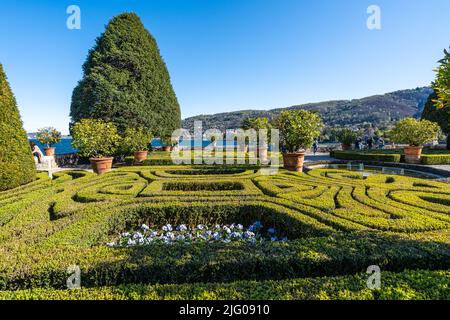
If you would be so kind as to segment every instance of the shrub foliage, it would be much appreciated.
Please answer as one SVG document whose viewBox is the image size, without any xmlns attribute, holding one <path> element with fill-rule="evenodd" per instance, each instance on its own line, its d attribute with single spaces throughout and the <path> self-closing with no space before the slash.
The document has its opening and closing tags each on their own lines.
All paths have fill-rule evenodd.
<svg viewBox="0 0 450 320">
<path fill-rule="evenodd" d="M 109 23 L 104 33 L 97 39 L 95 47 L 90 51 L 87 60 L 83 66 L 84 76 L 72 93 L 71 116 L 74 123 L 85 118 L 95 118 L 102 119 L 107 122 L 113 122 L 121 132 L 128 128 L 142 127 L 158 136 L 167 134 L 180 127 L 181 118 L 179 105 L 170 81 L 169 73 L 161 56 L 155 40 L 145 28 L 137 15 L 130 13 L 124 13 L 112 19 Z"/>
<path fill-rule="evenodd" d="M 344 297 L 348 290 L 365 299 L 378 297 L 359 286 L 351 287 L 369 265 L 378 264 L 385 275 L 392 275 L 392 281 L 385 282 L 379 297 L 393 298 L 439 298 L 446 294 L 443 285 L 449 273 L 439 274 L 432 270 L 449 270 L 450 252 L 450 185 L 434 181 L 400 176 L 372 175 L 365 179 L 358 173 L 335 169 L 316 169 L 304 174 L 282 171 L 275 175 L 262 175 L 253 167 L 225 170 L 218 167 L 178 166 L 144 167 L 123 167 L 102 176 L 80 171 L 58 172 L 51 181 L 45 174 L 39 174 L 39 180 L 20 188 L 0 193 L 0 291 L 0 297 L 70 297 L 72 293 L 53 290 L 66 288 L 67 267 L 74 264 L 80 266 L 83 290 L 80 297 L 101 298 L 113 287 L 129 291 L 137 285 L 143 290 L 153 290 L 154 286 L 184 290 L 207 290 L 214 297 L 221 297 L 219 293 L 228 288 L 241 292 L 246 296 L 252 292 L 276 286 L 278 291 L 265 294 L 255 294 L 255 298 L 274 298 L 297 289 L 292 297 L 325 297 L 325 291 L 313 287 L 327 285 L 326 297 Z M 185 224 L 189 226 L 239 223 L 247 225 L 257 220 L 288 237 L 289 242 L 268 242 L 255 245 L 233 242 L 229 243 L 163 244 L 128 247 L 107 247 L 107 243 L 115 239 L 123 232 L 136 229 L 144 223 L 153 226 Z M 154 297 L 171 297 L 170 289 L 162 289 L 161 294 Z M 403 284 L 392 294 L 387 285 Z M 411 281 L 413 277 L 423 279 L 420 283 Z M 17 233 L 18 228 L 28 232 Z M 186 293 L 183 297 L 194 297 Z"/>
<path fill-rule="evenodd" d="M 23 127 L 16 101 L 8 82 L 2 65 L 0 63 L 0 191 L 16 187 L 20 185 L 28 183 L 34 180 L 36 175 L 34 161 L 31 152 L 26 133 Z"/>
<path fill-rule="evenodd" d="M 116 126 L 112 123 L 108 123 L 101 120 L 91 119 L 83 119 L 72 127 L 73 137 L 72 146 L 77 149 L 79 154 L 84 157 L 92 157 L 99 158 L 114 155 L 120 144 L 121 138 L 118 134 Z"/>
</svg>

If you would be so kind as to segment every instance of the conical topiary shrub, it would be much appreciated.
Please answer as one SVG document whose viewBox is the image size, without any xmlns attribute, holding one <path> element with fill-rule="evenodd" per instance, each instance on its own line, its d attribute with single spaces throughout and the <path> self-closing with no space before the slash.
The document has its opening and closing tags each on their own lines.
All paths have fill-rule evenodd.
<svg viewBox="0 0 450 320">
<path fill-rule="evenodd" d="M 16 101 L 12 92 L 1 64 L 0 65 L 0 191 L 16 187 L 30 182 L 34 180 L 36 176 L 35 166 L 27 136 L 22 123 Z"/>
<path fill-rule="evenodd" d="M 128 128 L 140 127 L 159 136 L 169 133 L 180 127 L 181 121 L 180 107 L 170 81 L 169 73 L 161 56 L 155 40 L 145 28 L 137 15 L 132 13 L 124 13 L 112 19 L 107 26 L 105 32 L 97 39 L 95 47 L 90 51 L 87 60 L 83 66 L 84 76 L 75 89 L 72 97 L 71 112 L 72 124 L 84 118 L 95 118 L 114 123 L 122 133 Z"/>
</svg>

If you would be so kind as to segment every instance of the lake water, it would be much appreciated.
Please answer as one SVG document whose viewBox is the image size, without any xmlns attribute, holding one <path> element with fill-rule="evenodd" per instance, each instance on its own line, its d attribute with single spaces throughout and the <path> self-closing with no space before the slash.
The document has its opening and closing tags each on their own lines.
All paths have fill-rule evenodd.
<svg viewBox="0 0 450 320">
<path fill-rule="evenodd" d="M 75 153 L 78 151 L 71 146 L 72 138 L 64 138 L 57 144 L 53 146 L 56 148 L 56 154 L 60 154 Z M 151 141 L 152 147 L 158 148 L 162 147 L 161 139 L 156 138 Z M 185 146 L 189 145 L 194 146 L 194 140 L 184 140 L 180 144 Z M 45 146 L 41 144 L 35 139 L 30 139 L 30 142 L 36 143 L 43 152 L 45 147 Z M 208 146 L 211 142 L 208 140 L 204 140 L 202 143 L 202 147 Z M 217 147 L 220 147 L 224 145 L 223 141 L 217 141 Z M 231 142 L 226 145 L 236 145 L 236 142 Z"/>
</svg>

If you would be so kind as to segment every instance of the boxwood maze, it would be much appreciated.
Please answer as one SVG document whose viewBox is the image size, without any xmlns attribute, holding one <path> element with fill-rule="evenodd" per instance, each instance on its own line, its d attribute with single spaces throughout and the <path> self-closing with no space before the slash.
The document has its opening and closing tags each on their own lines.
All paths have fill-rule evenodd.
<svg viewBox="0 0 450 320">
<path fill-rule="evenodd" d="M 41 173 L 36 181 L 22 187 L 0 193 L 0 291 L 0 297 L 33 298 L 70 298 L 77 294 L 64 293 L 68 276 L 67 268 L 72 265 L 80 266 L 83 291 L 77 293 L 81 297 L 104 298 L 165 298 L 270 298 L 267 288 L 273 288 L 273 298 L 441 298 L 449 295 L 450 239 L 450 185 L 433 181 L 399 176 L 373 175 L 365 179 L 357 173 L 334 169 L 316 169 L 304 174 L 283 171 L 271 176 L 261 175 L 255 167 L 229 169 L 192 166 L 172 166 L 150 167 L 123 167 L 101 177 L 81 171 L 66 171 L 55 174 L 53 180 Z M 150 226 L 172 225 L 223 224 L 238 223 L 248 225 L 257 220 L 274 227 L 289 238 L 289 242 L 267 242 L 255 245 L 244 243 L 210 243 L 109 247 L 105 245 L 124 231 L 135 230 L 144 223 Z M 369 265 L 378 264 L 390 280 L 378 291 L 366 291 L 364 273 Z M 177 287 L 182 294 L 174 296 Z"/>
</svg>

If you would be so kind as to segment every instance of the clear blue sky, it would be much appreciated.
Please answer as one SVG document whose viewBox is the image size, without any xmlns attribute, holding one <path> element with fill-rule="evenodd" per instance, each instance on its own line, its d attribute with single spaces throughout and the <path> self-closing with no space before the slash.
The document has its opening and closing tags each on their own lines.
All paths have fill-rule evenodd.
<svg viewBox="0 0 450 320">
<path fill-rule="evenodd" d="M 446 0 L 194 0 L 34 0 L 17 0 L 0 3 L 0 61 L 4 66 L 17 99 L 26 130 L 31 131 L 50 124 L 67 133 L 72 90 L 82 75 L 81 66 L 96 37 L 101 34 L 110 18 L 124 11 L 135 11 L 157 40 L 162 54 L 167 64 L 181 106 L 183 118 L 199 114 L 208 114 L 243 109 L 267 109 L 330 99 L 357 98 L 396 90 L 428 85 L 434 78 L 433 70 L 441 57 L 443 49 L 450 46 L 450 1 Z M 82 30 L 68 30 L 66 26 L 66 8 L 74 3 L 81 8 Z M 382 30 L 371 30 L 366 28 L 367 8 L 372 3 L 381 7 Z"/>
</svg>

